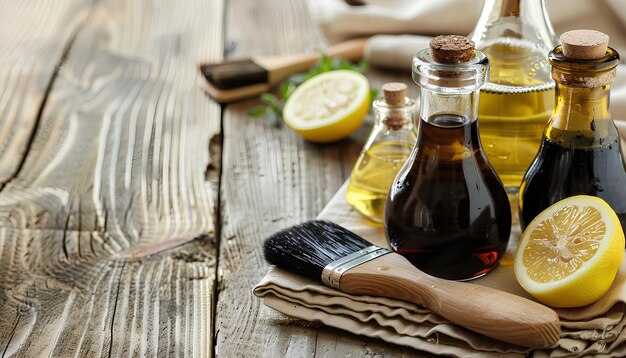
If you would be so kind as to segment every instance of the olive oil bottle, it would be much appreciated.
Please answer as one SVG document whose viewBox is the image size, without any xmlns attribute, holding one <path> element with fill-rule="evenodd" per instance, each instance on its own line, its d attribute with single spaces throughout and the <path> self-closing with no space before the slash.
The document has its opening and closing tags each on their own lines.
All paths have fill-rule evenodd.
<svg viewBox="0 0 626 358">
<path fill-rule="evenodd" d="M 373 105 L 376 116 L 376 122 L 368 139 L 352 171 L 349 181 L 346 197 L 347 202 L 364 215 L 375 222 L 382 223 L 384 207 L 390 187 L 397 173 L 404 164 L 410 153 L 416 140 L 416 133 L 414 123 L 414 114 L 415 101 L 406 97 L 407 86 L 402 83 L 389 83 L 382 86 L 384 97 L 376 100 Z"/>
<path fill-rule="evenodd" d="M 608 36 L 596 31 L 578 30 L 563 34 L 561 38 L 562 45 L 550 52 L 549 57 L 552 67 L 552 75 L 556 83 L 556 105 L 552 116 L 544 132 L 541 147 L 524 177 L 520 191 L 519 205 L 520 209 L 520 224 L 524 229 L 535 216 L 553 203 L 570 196 L 582 194 L 597 196 L 605 200 L 616 212 L 624 228 L 626 228 L 626 165 L 622 156 L 619 135 L 609 112 L 609 97 L 610 85 L 615 77 L 619 56 L 616 51 L 608 47 Z"/>
<path fill-rule="evenodd" d="M 438 36 L 431 41 L 431 50 L 422 50 L 415 55 L 413 73 L 414 80 L 421 88 L 420 116 L 417 142 L 409 158 L 398 174 L 390 190 L 385 209 L 385 231 L 392 249 L 406 258 L 424 272 L 442 278 L 456 280 L 468 280 L 482 276 L 494 268 L 505 252 L 511 228 L 511 211 L 506 191 L 485 155 L 479 138 L 478 93 L 486 78 L 489 62 L 483 53 L 474 50 L 473 42 L 463 36 Z"/>
<path fill-rule="evenodd" d="M 550 70 L 546 55 L 556 44 L 556 38 L 549 21 L 543 0 L 485 0 L 481 16 L 471 36 L 477 47 L 486 54 L 490 62 L 490 74 L 488 82 L 481 88 L 479 111 L 481 140 L 486 154 L 511 196 L 517 195 L 522 178 L 539 147 L 543 130 L 552 112 L 554 101 L 554 83 L 550 77 Z"/>
</svg>

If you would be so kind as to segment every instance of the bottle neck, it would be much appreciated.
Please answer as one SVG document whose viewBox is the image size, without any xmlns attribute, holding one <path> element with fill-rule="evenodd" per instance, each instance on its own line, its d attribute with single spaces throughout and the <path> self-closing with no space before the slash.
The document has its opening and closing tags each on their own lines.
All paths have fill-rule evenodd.
<svg viewBox="0 0 626 358">
<path fill-rule="evenodd" d="M 505 37 L 523 40 L 529 40 L 539 44 L 546 53 L 558 43 L 557 38 L 551 25 L 545 5 L 545 0 L 485 0 L 480 17 L 471 35 L 471 39 L 477 44 L 477 48 L 483 48 L 478 44 L 483 45 L 487 41 Z"/>
<path fill-rule="evenodd" d="M 615 50 L 608 48 L 605 56 L 601 58 L 592 60 L 580 60 L 568 58 L 563 55 L 562 47 L 558 46 L 548 55 L 552 68 L 552 76 L 556 83 L 555 93 L 556 97 L 555 109 L 546 130 L 546 137 L 552 141 L 568 147 L 577 147 L 607 145 L 617 140 L 618 136 L 617 130 L 610 116 L 609 108 L 610 86 L 615 77 L 619 56 Z"/>
<path fill-rule="evenodd" d="M 517 90 L 509 87 L 527 87 L 531 91 L 551 89 L 554 85 L 550 77 L 550 67 L 545 55 L 556 45 L 557 40 L 549 21 L 543 0 L 485 0 L 481 15 L 471 36 L 476 44 L 476 48 L 482 50 L 489 58 L 491 65 L 489 81 L 482 89 L 492 92 L 511 92 Z"/>
<path fill-rule="evenodd" d="M 605 138 L 612 134 L 613 123 L 609 111 L 610 85 L 592 88 L 570 86 L 565 84 L 557 83 L 556 90 L 556 100 L 554 112 L 547 130 L 547 134 L 550 139 L 557 139 L 555 134 L 565 131 L 572 133 L 575 132 L 577 136 L 581 136 L 598 139 Z"/>
<path fill-rule="evenodd" d="M 374 101 L 373 106 L 376 116 L 376 123 L 379 127 L 383 127 L 390 131 L 407 130 L 413 130 L 414 126 L 414 113 L 415 101 L 407 97 L 401 105 L 391 105 L 385 102 L 384 99 L 380 98 Z"/>
<path fill-rule="evenodd" d="M 479 90 L 467 93 L 445 94 L 422 89 L 421 94 L 422 100 L 420 112 L 420 121 L 416 148 L 420 148 L 419 155 L 436 157 L 445 161 L 455 161 L 473 156 L 480 147 L 480 140 L 478 136 L 477 120 L 478 100 Z"/>
<path fill-rule="evenodd" d="M 433 91 L 423 87 L 421 87 L 420 119 L 429 123 L 431 119 L 440 115 L 450 115 L 464 117 L 471 122 L 475 121 L 478 117 L 478 103 L 479 89 L 465 93 L 442 93 Z"/>
</svg>

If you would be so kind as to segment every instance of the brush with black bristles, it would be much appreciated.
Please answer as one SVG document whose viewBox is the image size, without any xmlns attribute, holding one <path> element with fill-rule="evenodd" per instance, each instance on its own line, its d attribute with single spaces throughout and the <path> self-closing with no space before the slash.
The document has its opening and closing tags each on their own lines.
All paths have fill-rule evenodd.
<svg viewBox="0 0 626 358">
<path fill-rule="evenodd" d="M 444 280 L 423 273 L 402 256 L 371 244 L 351 231 L 331 222 L 315 220 L 285 229 L 268 238 L 264 245 L 264 255 L 268 262 L 291 272 L 316 279 L 321 279 L 324 284 L 350 294 L 388 297 L 418 304 L 463 327 L 496 339 L 522 346 L 534 348 L 550 347 L 560 338 L 560 323 L 557 314 L 551 309 L 540 304 L 518 296 L 491 288 L 467 283 Z"/>
<path fill-rule="evenodd" d="M 273 86 L 277 85 L 293 74 L 308 71 L 320 58 L 320 54 L 303 54 L 272 57 L 256 57 L 252 59 L 235 60 L 218 63 L 201 65 L 200 70 L 207 82 L 202 85 L 215 101 L 222 103 L 231 102 L 256 96 L 264 92 L 268 92 Z M 363 56 L 366 39 L 354 39 L 330 47 L 325 51 L 330 58 L 341 58 L 351 61 L 359 61 Z"/>
</svg>

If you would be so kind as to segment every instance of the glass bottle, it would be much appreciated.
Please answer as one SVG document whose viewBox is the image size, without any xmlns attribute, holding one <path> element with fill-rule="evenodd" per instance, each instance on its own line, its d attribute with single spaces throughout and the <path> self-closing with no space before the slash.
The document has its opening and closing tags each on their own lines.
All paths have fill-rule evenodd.
<svg viewBox="0 0 626 358">
<path fill-rule="evenodd" d="M 554 101 L 554 83 L 550 77 L 550 70 L 546 55 L 558 43 L 548 17 L 544 0 L 485 0 L 481 15 L 471 36 L 477 48 L 486 54 L 490 62 L 490 73 L 489 80 L 481 89 L 479 111 L 481 139 L 486 155 L 503 182 L 509 194 L 514 197 L 517 193 L 523 176 L 539 147 L 543 130 L 552 112 Z"/>
<path fill-rule="evenodd" d="M 407 85 L 400 83 L 389 83 L 382 86 L 384 97 L 374 101 L 373 106 L 376 118 L 376 122 L 368 139 L 351 173 L 346 196 L 347 202 L 364 215 L 375 222 L 382 223 L 384 206 L 391 185 L 397 173 L 406 161 L 416 140 L 416 132 L 414 124 L 414 113 L 415 101 L 406 96 Z"/>
<path fill-rule="evenodd" d="M 604 199 L 616 212 L 624 228 L 626 228 L 626 171 L 618 132 L 609 112 L 610 83 L 614 80 L 619 58 L 618 54 L 614 49 L 604 47 L 604 55 L 596 59 L 577 59 L 566 56 L 561 45 L 549 53 L 549 59 L 552 66 L 552 75 L 556 82 L 556 103 L 553 115 L 545 129 L 540 149 L 524 177 L 520 190 L 519 204 L 520 210 L 520 224 L 523 229 L 542 211 L 554 203 L 567 197 L 580 194 L 592 195 Z"/>
<path fill-rule="evenodd" d="M 404 256 L 422 271 L 441 278 L 457 280 L 467 280 L 482 276 L 495 267 L 505 251 L 511 229 L 511 217 L 510 206 L 505 189 L 486 157 L 481 146 L 477 122 L 479 91 L 486 78 L 489 64 L 485 55 L 471 46 L 473 58 L 467 62 L 454 64 L 436 62 L 428 49 L 418 52 L 413 59 L 413 78 L 421 88 L 420 116 L 417 142 L 409 158 L 398 174 L 390 190 L 385 209 L 385 229 L 388 241 L 395 252 Z M 457 38 L 461 36 L 444 36 Z"/>
</svg>

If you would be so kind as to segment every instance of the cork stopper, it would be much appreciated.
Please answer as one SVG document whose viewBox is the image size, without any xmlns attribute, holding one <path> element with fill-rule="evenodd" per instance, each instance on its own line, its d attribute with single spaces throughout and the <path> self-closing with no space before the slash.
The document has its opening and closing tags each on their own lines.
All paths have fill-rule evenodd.
<svg viewBox="0 0 626 358">
<path fill-rule="evenodd" d="M 562 47 L 564 56 L 570 58 L 588 60 L 601 58 L 605 56 L 608 48 L 609 36 L 601 32 L 592 30 L 574 30 L 565 33 L 560 36 L 560 40 Z"/>
<path fill-rule="evenodd" d="M 395 82 L 390 82 L 392 83 L 387 83 L 382 86 L 383 93 L 385 102 L 390 105 L 395 106 L 403 105 L 407 91 L 407 85 L 403 83 Z"/>
<path fill-rule="evenodd" d="M 456 35 L 441 35 L 432 39 L 430 42 L 431 55 L 436 62 L 445 63 L 458 63 L 467 62 L 475 56 L 474 50 L 475 46 L 474 42 L 464 36 Z"/>
</svg>

